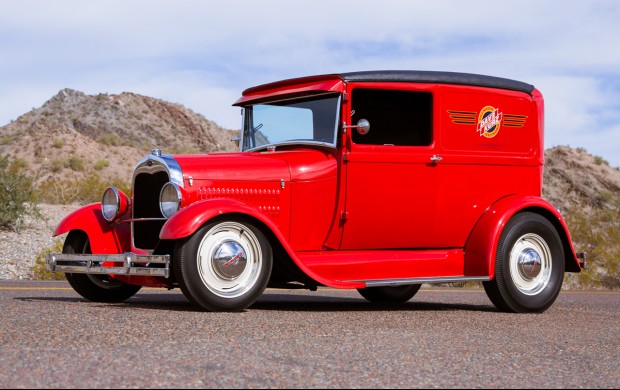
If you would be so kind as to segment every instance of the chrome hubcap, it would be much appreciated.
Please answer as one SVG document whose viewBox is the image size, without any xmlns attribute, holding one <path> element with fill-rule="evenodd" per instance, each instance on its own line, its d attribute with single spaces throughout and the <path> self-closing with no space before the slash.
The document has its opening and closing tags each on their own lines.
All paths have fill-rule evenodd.
<svg viewBox="0 0 620 390">
<path fill-rule="evenodd" d="M 235 298 L 243 295 L 255 285 L 259 277 L 263 262 L 259 241 L 255 234 L 244 225 L 236 222 L 224 222 L 215 226 L 204 235 L 198 249 L 197 263 L 200 276 L 205 287 L 218 296 L 225 298 Z"/>
<path fill-rule="evenodd" d="M 247 264 L 247 254 L 241 245 L 235 241 L 225 241 L 216 248 L 213 260 L 214 269 L 218 276 L 224 279 L 233 280 L 241 275 L 245 269 Z"/>
<path fill-rule="evenodd" d="M 535 234 L 529 233 L 520 238 L 515 244 L 510 254 L 510 274 L 515 286 L 524 294 L 529 295 L 536 295 L 546 288 L 550 280 L 552 267 L 550 248 L 543 238 Z"/>
<path fill-rule="evenodd" d="M 539 253 L 532 249 L 528 248 L 522 252 L 519 256 L 518 261 L 518 269 L 520 274 L 524 279 L 531 280 L 535 279 L 539 275 L 542 268 L 541 266 L 542 262 Z"/>
</svg>

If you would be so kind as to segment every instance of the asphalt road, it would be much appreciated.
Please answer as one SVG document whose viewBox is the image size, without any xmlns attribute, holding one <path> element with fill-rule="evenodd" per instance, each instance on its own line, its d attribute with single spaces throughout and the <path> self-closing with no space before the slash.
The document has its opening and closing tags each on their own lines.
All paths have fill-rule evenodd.
<svg viewBox="0 0 620 390">
<path fill-rule="evenodd" d="M 177 290 L 171 292 L 147 289 L 123 304 L 99 304 L 85 301 L 62 283 L 20 283 L 0 281 L 0 388 L 187 387 L 248 388 L 260 387 L 293 388 L 323 387 L 340 388 L 464 387 L 473 388 L 620 388 L 620 292 L 562 292 L 554 306 L 543 314 L 506 314 L 497 312 L 480 289 L 422 289 L 412 301 L 401 306 L 383 307 L 368 303 L 355 292 L 321 289 L 317 292 L 268 290 L 253 307 L 242 313 L 206 313 L 194 309 Z"/>
</svg>

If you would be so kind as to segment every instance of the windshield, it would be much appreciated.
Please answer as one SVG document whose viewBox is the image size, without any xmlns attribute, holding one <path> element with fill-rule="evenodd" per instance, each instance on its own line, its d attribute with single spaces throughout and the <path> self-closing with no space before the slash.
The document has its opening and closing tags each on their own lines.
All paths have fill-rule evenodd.
<svg viewBox="0 0 620 390">
<path fill-rule="evenodd" d="M 327 94 L 325 95 L 257 104 L 245 107 L 244 113 L 243 140 L 242 150 L 252 150 L 274 145 L 308 143 L 336 147 L 336 137 L 339 119 L 340 101 L 340 94 Z"/>
</svg>

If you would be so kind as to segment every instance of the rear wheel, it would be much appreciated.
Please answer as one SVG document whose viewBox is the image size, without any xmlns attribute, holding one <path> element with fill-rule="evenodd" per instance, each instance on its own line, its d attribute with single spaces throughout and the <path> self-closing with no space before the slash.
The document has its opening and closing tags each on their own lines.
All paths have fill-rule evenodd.
<svg viewBox="0 0 620 390">
<path fill-rule="evenodd" d="M 210 311 L 241 311 L 252 305 L 264 291 L 270 278 L 273 261 L 271 248 L 262 231 L 250 222 L 230 220 L 210 223 L 201 228 L 191 237 L 178 243 L 175 251 L 174 266 L 177 280 L 185 296 L 192 302 Z"/>
<path fill-rule="evenodd" d="M 128 285 L 113 279 L 107 275 L 100 275 L 78 274 L 66 273 L 65 275 L 69 283 L 74 290 L 83 297 L 91 301 L 112 303 L 117 302 L 121 302 L 128 299 L 137 293 L 141 288 L 141 286 Z M 91 254 L 90 242 L 86 234 L 82 232 L 72 231 L 66 238 L 63 248 L 63 253 L 68 254 Z"/>
<path fill-rule="evenodd" d="M 495 277 L 492 281 L 483 283 L 486 292 L 491 301 L 499 310 L 509 312 L 543 312 L 553 304 L 559 293 L 562 285 L 564 272 L 564 254 L 561 240 L 554 226 L 545 218 L 538 214 L 526 212 L 518 214 L 509 221 L 500 238 L 496 254 Z"/>
<path fill-rule="evenodd" d="M 418 291 L 422 285 L 408 285 L 406 286 L 384 287 L 373 287 L 358 289 L 358 292 L 366 299 L 371 302 L 378 303 L 403 303 L 409 301 Z"/>
</svg>

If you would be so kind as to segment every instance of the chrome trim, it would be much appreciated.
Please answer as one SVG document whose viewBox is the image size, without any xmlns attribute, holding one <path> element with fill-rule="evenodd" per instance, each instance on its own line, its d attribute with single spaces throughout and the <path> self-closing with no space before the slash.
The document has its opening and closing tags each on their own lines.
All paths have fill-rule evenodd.
<svg viewBox="0 0 620 390">
<path fill-rule="evenodd" d="M 576 256 L 579 261 L 579 264 L 582 269 L 587 269 L 588 265 L 587 260 L 587 253 L 585 252 L 579 252 L 575 254 L 577 255 Z"/>
<path fill-rule="evenodd" d="M 526 233 L 515 242 L 511 250 L 509 260 L 509 269 L 511 278 L 514 285 L 521 293 L 529 296 L 533 296 L 537 295 L 546 289 L 550 282 L 553 268 L 551 250 L 545 240 L 539 235 L 532 233 Z"/>
<path fill-rule="evenodd" d="M 132 187 L 135 182 L 135 178 L 142 173 L 153 174 L 164 170 L 168 175 L 171 182 L 183 188 L 184 188 L 183 174 L 179 163 L 171 155 L 160 155 L 162 156 L 149 155 L 138 162 L 134 170 L 132 177 Z"/>
<path fill-rule="evenodd" d="M 154 276 L 169 278 L 170 274 L 170 264 L 171 260 L 169 255 L 143 255 L 132 253 L 109 255 L 69 254 L 60 254 L 52 253 L 46 255 L 46 268 L 48 272 L 59 272 L 89 274 Z M 108 267 L 104 267 L 100 264 L 104 262 L 124 263 L 122 266 Z M 147 266 L 151 264 L 163 264 L 164 268 L 151 268 Z M 135 265 L 139 263 L 142 265 Z"/>
<path fill-rule="evenodd" d="M 258 147 L 250 149 L 245 150 L 245 152 L 256 152 L 260 151 L 264 149 L 268 150 L 271 148 L 275 149 L 279 146 L 303 145 L 320 146 L 327 147 L 332 149 L 336 149 L 336 145 L 329 143 L 320 141 L 302 140 L 297 141 L 293 140 L 289 140 L 291 141 L 286 141 L 278 143 L 262 145 Z"/>
<path fill-rule="evenodd" d="M 166 221 L 169 219 L 165 218 L 134 218 L 130 219 L 126 219 L 119 222 L 121 222 L 125 223 L 138 222 L 159 221 Z"/>
<path fill-rule="evenodd" d="M 440 277 L 436 278 L 421 278 L 399 279 L 377 280 L 359 280 L 347 281 L 350 282 L 357 283 L 361 282 L 366 284 L 366 287 L 398 286 L 407 285 L 429 283 L 427 284 L 446 283 L 469 282 L 483 282 L 490 281 L 490 277 Z"/>
<path fill-rule="evenodd" d="M 119 190 L 116 187 L 112 186 L 108 186 L 104 191 L 102 197 L 101 206 L 101 210 L 103 218 L 108 222 L 112 222 L 119 217 L 120 211 L 120 205 L 121 203 Z M 105 205 L 104 201 L 108 190 L 112 190 L 114 193 L 116 200 L 116 210 L 114 214 L 111 218 L 107 218 L 105 213 L 104 210 Z"/>
<path fill-rule="evenodd" d="M 175 189 L 177 197 L 177 203 L 176 201 L 177 208 L 173 215 L 180 210 L 182 201 L 182 194 L 180 190 L 179 186 L 174 183 L 170 182 L 169 182 L 165 184 L 164 185 L 160 191 L 159 200 L 159 206 L 161 214 L 163 215 L 166 220 L 172 217 L 172 214 L 170 217 L 166 217 L 166 212 L 165 214 L 162 205 L 162 195 L 164 191 L 168 186 L 172 186 Z"/>
<path fill-rule="evenodd" d="M 241 132 L 239 136 L 239 152 L 243 152 L 243 139 L 245 124 L 245 113 L 246 111 L 244 107 L 242 107 L 241 110 L 241 122 L 242 120 L 241 127 Z"/>
<path fill-rule="evenodd" d="M 154 174 L 162 171 L 167 173 L 169 181 L 183 188 L 184 188 L 184 184 L 183 173 L 179 163 L 177 162 L 175 158 L 169 155 L 160 155 L 162 156 L 149 155 L 138 162 L 132 175 L 131 188 L 131 202 L 135 205 L 135 199 L 133 199 L 135 192 L 135 187 L 136 177 L 140 174 Z M 135 226 L 134 222 L 147 221 L 167 220 L 168 219 L 150 218 L 133 218 L 135 207 L 131 207 L 131 241 L 135 248 Z M 153 248 L 145 248 L 149 250 Z"/>
</svg>

